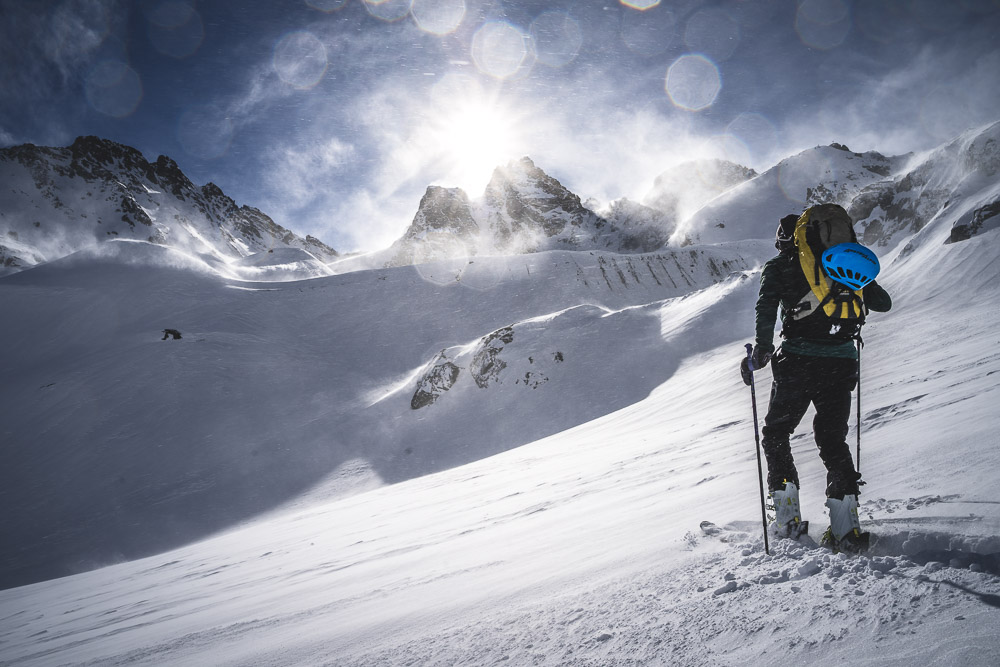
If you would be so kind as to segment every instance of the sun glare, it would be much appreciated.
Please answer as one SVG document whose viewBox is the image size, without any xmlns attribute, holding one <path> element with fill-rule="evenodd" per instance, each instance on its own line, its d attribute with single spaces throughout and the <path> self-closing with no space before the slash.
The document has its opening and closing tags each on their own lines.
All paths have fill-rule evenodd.
<svg viewBox="0 0 1000 667">
<path fill-rule="evenodd" d="M 496 105 L 484 100 L 464 100 L 442 115 L 436 135 L 445 172 L 441 184 L 461 187 L 472 198 L 481 195 L 495 168 L 517 157 L 518 145 L 513 114 Z"/>
</svg>

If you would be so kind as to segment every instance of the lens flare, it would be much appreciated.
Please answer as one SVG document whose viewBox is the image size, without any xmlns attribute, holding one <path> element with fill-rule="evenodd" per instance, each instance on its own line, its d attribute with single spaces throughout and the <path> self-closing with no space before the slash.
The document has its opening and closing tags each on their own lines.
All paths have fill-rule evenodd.
<svg viewBox="0 0 1000 667">
<path fill-rule="evenodd" d="M 204 26 L 201 17 L 190 4 L 183 2 L 164 2 L 149 14 L 149 26 L 148 33 L 151 43 L 160 53 L 179 59 L 191 56 L 200 48 L 205 36 Z"/>
<path fill-rule="evenodd" d="M 660 4 L 661 0 L 620 0 L 621 4 L 627 7 L 641 11 L 644 11 L 652 8 Z"/>
<path fill-rule="evenodd" d="M 312 88 L 321 80 L 328 67 L 327 53 L 325 47 L 320 39 L 308 31 L 297 31 L 286 35 L 279 40 L 274 49 L 272 63 L 275 71 L 281 80 L 299 89 Z"/>
<path fill-rule="evenodd" d="M 533 41 L 537 59 L 544 64 L 556 68 L 565 66 L 574 60 L 578 54 L 583 42 L 583 38 L 579 23 L 563 11 L 550 11 L 541 14 L 532 22 L 529 31 Z"/>
<path fill-rule="evenodd" d="M 85 81 L 85 90 L 88 101 L 93 108 L 103 114 L 118 118 L 127 117 L 135 111 L 143 95 L 141 81 L 138 75 L 131 67 L 120 61 L 106 60 L 96 64 L 87 75 Z"/>
<path fill-rule="evenodd" d="M 412 0 L 364 0 L 365 7 L 369 14 L 376 18 L 388 22 L 392 22 L 397 21 L 409 15 L 411 8 Z"/>
<path fill-rule="evenodd" d="M 665 86 L 666 91 L 675 106 L 692 111 L 698 111 L 713 105 L 722 87 L 721 76 L 715 64 L 705 56 L 698 54 L 686 54 L 675 60 L 668 70 Z"/>
<path fill-rule="evenodd" d="M 503 79 L 513 76 L 520 69 L 528 54 L 526 35 L 510 24 L 503 22 L 488 22 L 477 31 L 473 38 L 471 51 L 473 59 L 480 71 L 496 78 Z"/>
<path fill-rule="evenodd" d="M 627 12 L 622 16 L 621 27 L 621 39 L 629 50 L 642 57 L 651 57 L 659 55 L 666 51 L 675 41 L 675 21 L 674 14 L 668 9 L 658 11 L 655 15 L 637 12 Z"/>
<path fill-rule="evenodd" d="M 802 42 L 808 46 L 822 50 L 828 50 L 841 45 L 849 32 L 852 24 L 850 12 L 842 0 L 805 0 L 799 6 L 796 13 L 795 28 Z"/>
<path fill-rule="evenodd" d="M 311 7 L 325 13 L 329 13 L 340 9 L 345 6 L 348 0 L 306 0 L 306 4 Z"/>
<path fill-rule="evenodd" d="M 738 138 L 750 150 L 752 158 L 763 162 L 778 143 L 778 134 L 776 128 L 767 118 L 760 114 L 751 112 L 745 112 L 738 115 L 726 128 L 728 134 Z M 744 163 L 748 166 L 753 166 L 749 163 Z"/>
<path fill-rule="evenodd" d="M 705 54 L 717 62 L 727 60 L 732 56 L 740 41 L 740 31 L 737 22 L 725 11 L 721 9 L 706 9 L 698 12 L 688 19 L 684 33 L 684 40 L 686 45 L 691 51 Z"/>
<path fill-rule="evenodd" d="M 466 7 L 464 0 L 412 0 L 410 11 L 411 15 L 419 28 L 426 32 L 437 35 L 445 35 L 454 32 L 459 26 L 465 17 Z"/>
</svg>

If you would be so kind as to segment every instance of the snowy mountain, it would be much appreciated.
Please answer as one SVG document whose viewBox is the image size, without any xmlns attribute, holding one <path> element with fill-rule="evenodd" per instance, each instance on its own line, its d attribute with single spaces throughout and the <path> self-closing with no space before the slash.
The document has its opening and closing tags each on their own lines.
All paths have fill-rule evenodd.
<svg viewBox="0 0 1000 667">
<path fill-rule="evenodd" d="M 250 206 L 239 207 L 213 183 L 196 187 L 170 158 L 162 155 L 152 164 L 136 149 L 96 137 L 80 137 L 68 148 L 38 147 L 30 144 L 0 149 L 0 180 L 5 184 L 0 194 L 0 271 L 8 273 L 56 259 L 113 238 L 146 241 L 177 249 L 226 268 L 242 257 L 279 248 L 299 248 L 321 264 L 337 257 L 336 252 L 313 237 L 301 238 L 273 222 L 267 215 Z"/>
<path fill-rule="evenodd" d="M 790 181 L 769 170 L 708 203 L 719 224 L 687 229 L 725 242 L 630 254 L 587 249 L 454 259 L 280 283 L 237 280 L 215 263 L 148 241 L 114 241 L 0 279 L 0 367 L 4 368 L 0 493 L 3 585 L 0 598 L 0 662 L 19 664 L 311 664 L 712 665 L 793 663 L 995 665 L 1000 657 L 1000 505 L 994 471 L 1000 466 L 996 334 L 1000 325 L 998 232 L 987 212 L 996 204 L 992 128 L 985 128 L 911 161 L 825 147 L 788 159 L 801 167 L 818 158 L 837 167 L 767 212 L 763 194 Z M 893 295 L 893 310 L 868 319 L 861 371 L 862 521 L 873 534 L 873 549 L 863 557 L 833 554 L 814 543 L 825 524 L 825 471 L 816 453 L 808 415 L 792 441 L 814 537 L 763 545 L 750 392 L 739 379 L 738 363 L 752 334 L 760 264 L 773 254 L 773 226 L 821 187 L 850 203 L 876 183 L 901 183 L 922 165 L 926 186 L 954 194 L 919 225 L 893 230 L 878 281 Z M 464 211 L 460 194 L 435 192 L 440 211 Z M 758 410 L 765 408 L 770 368 L 755 373 Z M 296 259 L 276 250 L 247 261 L 260 267 Z M 954 230 L 979 221 L 963 241 Z M 184 337 L 161 340 L 167 327 Z"/>
<path fill-rule="evenodd" d="M 496 169 L 486 189 L 478 212 L 495 250 L 504 253 L 533 252 L 552 249 L 595 250 L 621 251 L 624 244 L 629 242 L 618 229 L 583 205 L 581 199 L 539 168 L 528 157 Z M 654 250 L 655 246 L 641 250 Z"/>
<path fill-rule="evenodd" d="M 482 197 L 471 202 L 465 191 L 432 186 L 428 188 L 410 225 L 404 234 L 387 252 L 375 253 L 365 262 L 349 262 L 349 266 L 375 266 L 374 262 L 388 257 L 385 265 L 394 266 L 476 255 L 513 255 L 554 250 L 599 250 L 617 252 L 650 252 L 663 246 L 668 236 L 665 215 L 622 199 L 609 212 L 614 219 L 608 219 L 588 208 L 580 198 L 525 157 L 496 169 Z"/>
<path fill-rule="evenodd" d="M 480 241 L 480 228 L 474 216 L 467 194 L 459 188 L 445 188 L 430 185 L 421 201 L 414 219 L 402 237 L 389 248 L 388 253 L 391 257 L 387 264 L 391 266 L 418 264 L 449 257 L 467 257 L 477 254 Z"/>
<path fill-rule="evenodd" d="M 679 225 L 671 238 L 671 244 L 715 243 L 736 238 L 773 238 L 778 220 L 791 213 L 800 213 L 811 204 L 831 202 L 847 207 L 864 188 L 887 179 L 906 165 L 907 157 L 886 157 L 876 152 L 855 153 L 839 143 L 807 150 L 785 159 L 766 171 L 726 191 L 706 204 Z"/>
<path fill-rule="evenodd" d="M 716 159 L 707 159 L 685 162 L 662 173 L 655 179 L 653 187 L 643 199 L 643 204 L 666 214 L 676 222 L 685 220 L 696 211 L 720 194 L 758 175 L 754 170 L 729 161 Z"/>
<path fill-rule="evenodd" d="M 623 231 L 626 236 L 622 246 L 623 251 L 631 251 L 646 247 L 659 248 L 665 246 L 677 223 L 676 217 L 659 210 L 630 200 L 625 197 L 613 201 L 605 207 L 587 204 L 614 227 Z"/>
<path fill-rule="evenodd" d="M 938 215 L 952 215 L 957 208 L 961 210 L 953 225 L 950 241 L 957 242 L 997 227 L 1000 223 L 1000 181 L 1000 121 L 984 128 L 969 131 L 955 140 L 912 161 L 903 172 L 894 178 L 875 183 L 865 188 L 852 200 L 849 212 L 863 230 L 863 240 L 867 245 L 889 249 L 924 227 Z"/>
</svg>

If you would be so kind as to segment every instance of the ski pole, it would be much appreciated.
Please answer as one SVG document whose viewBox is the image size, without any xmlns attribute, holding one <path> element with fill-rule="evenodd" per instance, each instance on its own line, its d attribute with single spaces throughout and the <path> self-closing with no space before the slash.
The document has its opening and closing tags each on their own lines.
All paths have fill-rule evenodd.
<svg viewBox="0 0 1000 667">
<path fill-rule="evenodd" d="M 863 347 L 863 342 L 859 335 L 857 338 L 857 347 L 858 353 L 857 372 L 858 377 L 857 386 L 857 429 L 856 471 L 860 474 L 861 448 L 861 351 Z"/>
<path fill-rule="evenodd" d="M 764 544 L 765 548 L 765 553 L 769 556 L 769 548 L 767 530 L 767 518 L 766 514 L 761 449 L 761 445 L 758 427 L 758 421 L 753 371 L 752 352 L 753 346 L 750 344 L 746 344 L 747 358 L 747 366 L 749 374 L 751 393 L 754 428 L 756 447 L 762 518 Z"/>
</svg>

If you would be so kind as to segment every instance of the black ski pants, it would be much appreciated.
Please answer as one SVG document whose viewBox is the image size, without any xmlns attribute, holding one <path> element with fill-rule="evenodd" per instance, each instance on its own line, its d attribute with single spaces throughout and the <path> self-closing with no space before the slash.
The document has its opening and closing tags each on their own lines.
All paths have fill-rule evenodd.
<svg viewBox="0 0 1000 667">
<path fill-rule="evenodd" d="M 764 421 L 762 444 L 768 467 L 768 486 L 771 491 L 783 488 L 786 481 L 800 485 L 791 450 L 789 439 L 812 402 L 816 410 L 813 429 L 820 456 L 827 469 L 827 497 L 840 498 L 848 494 L 858 495 L 860 475 L 856 471 L 850 449 L 846 441 L 851 408 L 851 393 L 857 384 L 857 362 L 853 359 L 805 356 L 790 354 L 779 351 L 772 361 L 773 380 L 768 411 Z"/>
</svg>

